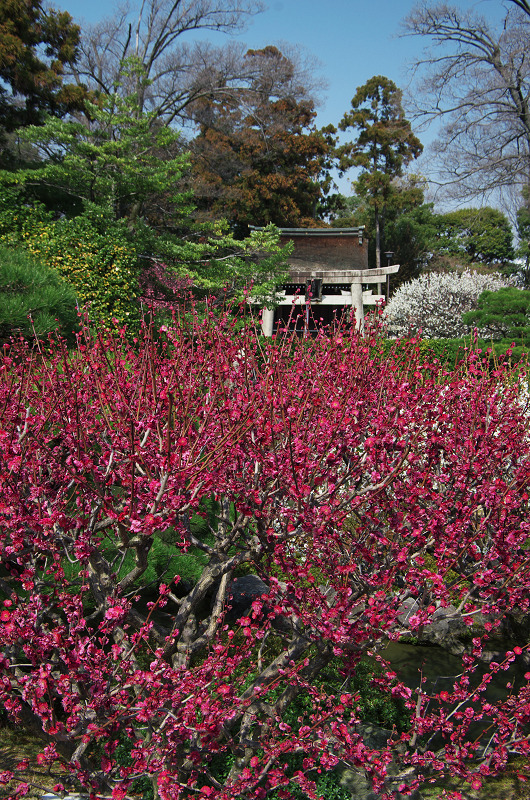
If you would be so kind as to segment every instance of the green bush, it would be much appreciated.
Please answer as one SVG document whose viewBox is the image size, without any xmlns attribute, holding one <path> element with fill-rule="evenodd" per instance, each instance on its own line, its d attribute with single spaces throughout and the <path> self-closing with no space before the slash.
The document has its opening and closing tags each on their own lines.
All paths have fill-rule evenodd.
<svg viewBox="0 0 530 800">
<path fill-rule="evenodd" d="M 493 367 L 499 357 L 505 356 L 509 349 L 510 353 L 511 364 L 515 364 L 528 355 L 529 349 L 527 345 L 514 343 L 514 339 L 506 338 L 499 341 L 489 341 L 479 338 L 474 340 L 470 337 L 458 339 L 423 340 L 421 344 L 422 350 L 429 351 L 444 364 L 449 368 L 455 367 L 470 348 L 476 351 L 481 351 L 482 357 L 486 357 Z"/>
<path fill-rule="evenodd" d="M 61 278 L 57 271 L 43 264 L 23 251 L 0 245 L 0 341 L 4 341 L 13 336 L 21 335 L 26 338 L 41 337 L 58 328 L 64 336 L 71 339 L 77 324 L 76 294 L 71 286 Z"/>
<path fill-rule="evenodd" d="M 125 232 L 120 225 L 107 226 L 101 214 L 96 220 L 80 217 L 39 224 L 30 231 L 24 230 L 24 244 L 28 250 L 52 266 L 75 288 L 81 304 L 89 306 L 89 314 L 92 318 L 109 322 L 114 318 L 121 324 L 134 325 L 138 320 L 139 311 L 137 302 L 138 294 L 137 256 L 134 248 L 126 239 Z"/>
<path fill-rule="evenodd" d="M 419 349 L 420 361 L 427 362 L 437 359 L 442 364 L 452 369 L 465 355 L 465 348 L 469 348 L 472 343 L 472 337 L 451 339 L 422 339 L 417 337 L 417 345 Z M 388 339 L 384 340 L 382 353 L 383 357 L 389 357 L 392 352 L 399 356 L 399 350 L 403 348 L 403 358 L 407 360 L 410 356 L 410 348 L 404 344 L 409 341 L 409 337 L 404 337 L 401 339 Z"/>
<path fill-rule="evenodd" d="M 139 318 L 138 298 L 139 294 L 137 254 L 127 235 L 124 223 L 110 221 L 99 211 L 70 219 L 66 217 L 56 220 L 37 202 L 26 203 L 22 194 L 9 189 L 0 200 L 0 243 L 11 247 L 22 248 L 47 266 L 56 270 L 73 289 L 81 306 L 89 306 L 90 318 L 110 322 L 114 317 L 120 325 L 126 324 L 134 330 Z"/>
<path fill-rule="evenodd" d="M 446 339 L 423 339 L 420 346 L 425 356 L 430 355 L 438 360 L 449 368 L 454 368 L 464 357 L 472 344 L 471 337 L 464 338 Z"/>
<path fill-rule="evenodd" d="M 509 349 L 512 364 L 517 363 L 528 354 L 529 348 L 523 344 L 516 344 L 512 347 L 514 340 L 505 338 L 499 341 L 489 341 L 479 338 L 475 339 L 471 336 L 452 339 L 418 339 L 418 345 L 422 362 L 427 363 L 435 358 L 449 370 L 454 369 L 459 362 L 466 357 L 470 349 L 480 353 L 482 358 L 486 358 L 493 368 L 497 359 L 505 355 Z M 384 354 L 388 356 L 396 344 L 396 340 L 385 340 L 384 347 Z"/>
<path fill-rule="evenodd" d="M 530 344 L 530 290 L 524 290 L 513 287 L 507 287 L 494 291 L 484 291 L 478 299 L 478 308 L 463 314 L 463 320 L 467 325 L 474 326 L 485 331 L 495 340 L 503 340 L 510 339 L 521 344 Z"/>
</svg>

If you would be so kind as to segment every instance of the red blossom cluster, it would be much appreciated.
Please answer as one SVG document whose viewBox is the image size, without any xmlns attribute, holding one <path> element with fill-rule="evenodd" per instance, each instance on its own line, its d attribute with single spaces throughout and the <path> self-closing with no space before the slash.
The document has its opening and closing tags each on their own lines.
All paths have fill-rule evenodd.
<svg viewBox="0 0 530 800">
<path fill-rule="evenodd" d="M 293 786 L 315 799 L 315 776 L 341 763 L 366 774 L 382 797 L 400 797 L 439 775 L 456 775 L 474 785 L 505 767 L 510 754 L 529 754 L 530 678 L 510 682 L 502 700 L 490 700 L 487 686 L 527 652 L 522 641 L 487 666 L 482 658 L 489 638 L 510 615 L 527 613 L 530 600 L 528 489 L 530 474 L 528 417 L 516 374 L 503 365 L 493 368 L 475 352 L 453 373 L 427 359 L 416 341 L 398 343 L 389 351 L 376 333 L 325 330 L 311 340 L 282 335 L 263 343 L 250 328 L 236 331 L 230 319 L 209 316 L 192 326 L 170 328 L 130 345 L 125 336 L 84 331 L 74 353 L 55 340 L 46 349 L 4 348 L 0 378 L 0 706 L 44 739 L 43 764 L 57 760 L 94 797 L 132 798 L 138 779 L 149 777 L 159 798 L 288 798 Z M 385 645 L 406 636 L 425 637 L 440 610 L 471 627 L 472 637 L 450 691 L 407 686 L 385 661 Z M 386 734 L 386 745 L 375 748 L 365 737 L 359 696 L 350 686 L 361 658 L 384 665 L 372 678 L 379 691 L 408 710 L 409 724 Z M 181 580 L 169 556 L 166 571 L 155 584 L 146 580 L 156 543 L 162 540 L 184 555 L 200 554 L 202 569 L 196 582 Z M 230 609 L 233 578 L 246 573 L 257 574 L 269 589 L 236 619 Z M 336 691 L 318 677 L 333 663 L 343 683 Z M 209 518 L 207 536 L 192 520 Z M 129 758 L 117 757 L 126 744 Z M 15 777 L 5 770 L 2 783 Z"/>
<path fill-rule="evenodd" d="M 140 301 L 152 309 L 159 311 L 163 310 L 171 312 L 176 305 L 182 304 L 189 294 L 192 282 L 188 277 L 175 275 L 167 265 L 159 261 L 153 259 L 142 269 L 139 280 L 140 290 Z"/>
</svg>

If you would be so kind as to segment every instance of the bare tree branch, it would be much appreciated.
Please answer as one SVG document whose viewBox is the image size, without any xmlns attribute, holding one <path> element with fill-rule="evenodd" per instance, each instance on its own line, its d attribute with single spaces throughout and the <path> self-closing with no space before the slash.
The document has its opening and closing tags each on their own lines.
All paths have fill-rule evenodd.
<svg viewBox="0 0 530 800">
<path fill-rule="evenodd" d="M 300 54 L 285 53 L 295 65 L 293 73 L 287 77 L 282 70 L 283 64 L 273 58 L 245 59 L 246 46 L 233 41 L 222 47 L 196 39 L 199 31 L 211 31 L 233 34 L 243 29 L 248 18 L 264 8 L 259 0 L 194 0 L 185 3 L 181 0 L 144 0 L 139 9 L 126 5 L 120 8 L 115 15 L 86 30 L 82 38 L 75 74 L 77 81 L 98 92 L 111 94 L 119 83 L 124 93 L 138 95 L 140 109 L 154 112 L 154 118 L 169 124 L 176 120 L 183 125 L 193 120 L 192 105 L 204 97 L 232 97 L 241 91 L 258 91 L 261 84 L 263 92 L 292 97 L 297 100 L 311 96 L 313 90 L 318 88 L 314 78 L 314 60 L 306 64 Z M 145 71 L 143 75 L 124 75 L 124 61 L 136 58 Z"/>
<path fill-rule="evenodd" d="M 513 3 L 530 16 L 530 3 L 527 2 L 527 0 L 511 0 L 509 1 Z"/>
<path fill-rule="evenodd" d="M 438 119 L 443 125 L 434 149 L 438 171 L 438 183 L 446 187 L 454 197 L 467 198 L 504 191 L 515 185 L 522 187 L 530 183 L 530 62 L 528 56 L 530 41 L 530 21 L 517 10 L 510 10 L 506 13 L 501 31 L 496 29 L 476 13 L 441 3 L 421 3 L 414 8 L 402 25 L 404 35 L 425 37 L 429 42 L 423 56 L 415 65 L 415 72 L 419 78 L 414 94 L 414 118 L 426 122 Z M 526 0 L 511 0 L 527 14 L 529 8 Z"/>
</svg>

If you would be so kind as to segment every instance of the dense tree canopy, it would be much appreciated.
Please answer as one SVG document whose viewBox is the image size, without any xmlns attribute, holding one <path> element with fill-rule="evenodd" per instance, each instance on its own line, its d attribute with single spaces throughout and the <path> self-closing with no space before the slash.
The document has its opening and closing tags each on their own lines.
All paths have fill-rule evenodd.
<svg viewBox="0 0 530 800">
<path fill-rule="evenodd" d="M 333 133 L 318 131 L 314 125 L 315 112 L 309 99 L 298 101 L 289 95 L 289 87 L 295 69 L 293 63 L 273 46 L 256 51 L 251 49 L 245 56 L 248 61 L 263 64 L 254 68 L 257 80 L 235 98 L 218 99 L 213 95 L 194 104 L 193 115 L 200 128 L 199 134 L 192 143 L 193 192 L 200 210 L 207 216 L 225 216 L 241 230 L 248 224 L 265 225 L 272 222 L 280 226 L 298 227 L 312 224 L 318 214 L 319 204 L 325 190 L 326 170 L 330 165 L 334 141 Z M 265 65 L 274 61 L 274 72 L 282 78 L 267 88 L 264 76 L 271 70 Z"/>
<path fill-rule="evenodd" d="M 97 104 L 86 104 L 87 118 L 81 120 L 70 118 L 66 120 L 49 117 L 44 125 L 32 126 L 24 131 L 23 137 L 32 142 L 41 155 L 41 160 L 25 170 L 19 170 L 14 179 L 30 185 L 42 185 L 62 194 L 64 206 L 59 210 L 68 216 L 91 209 L 97 209 L 104 213 L 108 222 L 124 221 L 132 229 L 143 214 L 146 201 L 154 195 L 173 189 L 173 211 L 179 196 L 177 182 L 189 163 L 185 155 L 172 156 L 167 153 L 178 140 L 178 135 L 166 126 L 154 125 L 154 114 L 140 111 L 137 94 L 125 97 L 117 90 L 113 94 L 102 96 Z M 137 75 L 143 68 L 133 61 L 129 66 L 128 74 Z M 180 194 L 181 216 L 189 210 Z"/>
<path fill-rule="evenodd" d="M 0 9 L 0 130 L 12 131 L 21 125 L 41 122 L 43 111 L 61 115 L 69 110 L 82 107 L 83 98 L 85 93 L 83 87 L 63 82 L 63 74 L 67 66 L 71 67 L 77 59 L 80 31 L 68 13 L 45 8 L 40 0 L 1 0 Z"/>
<path fill-rule="evenodd" d="M 0 176 L 4 191 L 13 193 L 0 217 L 0 232 L 10 242 L 31 248 L 32 253 L 54 265 L 74 286 L 82 304 L 90 302 L 97 317 L 112 315 L 123 321 L 139 316 L 138 299 L 143 284 L 151 294 L 153 279 L 161 286 L 162 274 L 165 295 L 178 279 L 197 291 L 241 297 L 253 284 L 253 297 L 270 299 L 285 270 L 285 253 L 278 245 L 278 236 L 271 228 L 238 241 L 221 226 L 196 227 L 190 220 L 190 195 L 182 191 L 179 181 L 189 162 L 176 146 L 179 135 L 169 127 L 161 125 L 154 112 L 141 111 L 137 95 L 125 95 L 116 87 L 115 93 L 86 106 L 87 120 L 48 118 L 44 124 L 26 128 L 23 135 L 38 149 L 41 159 L 30 166 Z M 138 84 L 144 68 L 135 60 L 130 60 L 124 75 L 132 74 Z M 36 199 L 50 200 L 52 212 L 42 213 Z"/>
<path fill-rule="evenodd" d="M 514 258 L 513 235 L 510 223 L 505 214 L 499 210 L 489 207 L 480 208 L 463 208 L 435 216 L 436 234 L 434 245 L 438 253 L 459 256 L 464 263 L 479 263 L 497 267 L 503 267 Z"/>
</svg>

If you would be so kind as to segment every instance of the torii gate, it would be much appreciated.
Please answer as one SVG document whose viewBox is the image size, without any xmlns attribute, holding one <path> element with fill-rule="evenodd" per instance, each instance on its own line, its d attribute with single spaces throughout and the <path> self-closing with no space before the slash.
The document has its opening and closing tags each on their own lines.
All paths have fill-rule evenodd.
<svg viewBox="0 0 530 800">
<path fill-rule="evenodd" d="M 389 293 L 373 295 L 371 289 L 363 292 L 362 284 L 379 284 L 379 292 L 382 283 L 388 283 L 390 275 L 398 272 L 401 265 L 388 265 L 390 266 L 373 269 L 349 270 L 340 271 L 336 270 L 326 271 L 322 276 L 312 278 L 312 282 L 325 280 L 327 285 L 350 283 L 350 291 L 341 290 L 341 294 L 317 294 L 308 299 L 305 295 L 287 295 L 285 291 L 280 293 L 282 298 L 278 304 L 286 306 L 297 305 L 331 305 L 340 306 L 353 305 L 355 310 L 355 324 L 362 334 L 364 330 L 364 305 L 375 305 L 384 301 Z M 263 308 L 261 322 L 263 335 L 272 337 L 274 330 L 274 309 Z"/>
</svg>

